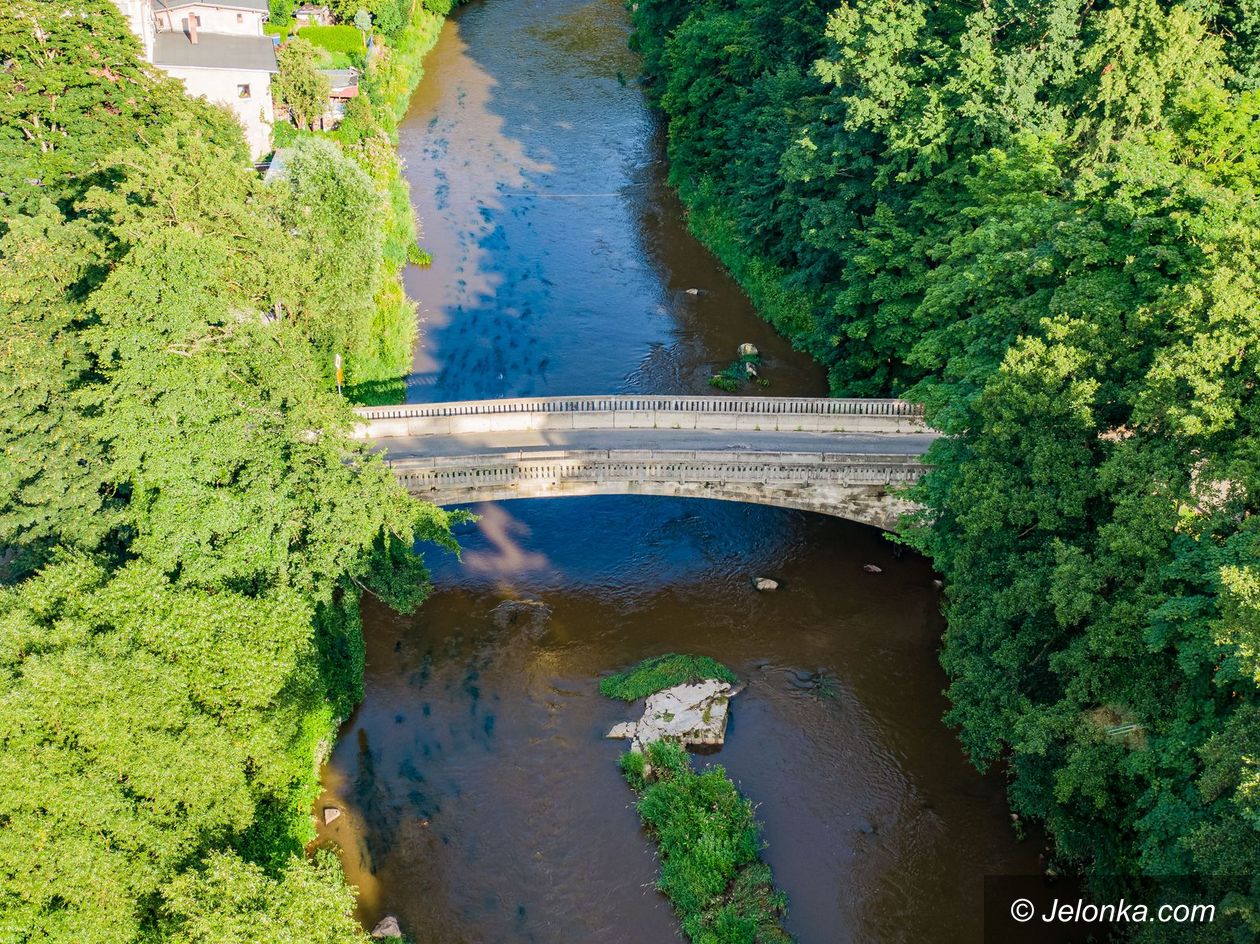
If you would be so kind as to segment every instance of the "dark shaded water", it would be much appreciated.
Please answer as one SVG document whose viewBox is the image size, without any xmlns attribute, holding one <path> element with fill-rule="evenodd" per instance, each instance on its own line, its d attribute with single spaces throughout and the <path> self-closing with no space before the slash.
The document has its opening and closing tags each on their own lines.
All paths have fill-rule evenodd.
<svg viewBox="0 0 1260 944">
<path fill-rule="evenodd" d="M 349 880 L 360 887 L 364 921 L 395 913 L 408 933 L 424 944 L 500 942 L 647 944 L 677 940 L 678 923 L 653 885 L 657 866 L 614 762 L 624 746 L 601 735 L 636 712 L 596 694 L 600 675 L 662 651 L 685 650 L 719 657 L 750 683 L 734 702 L 726 747 L 699 762 L 722 762 L 757 806 L 776 879 L 792 900 L 788 927 L 805 944 L 840 941 L 978 941 L 981 876 L 1035 868 L 1036 849 L 1013 840 L 998 780 L 978 777 L 941 723 L 943 678 L 935 659 L 940 623 L 930 567 L 912 554 L 899 559 L 877 531 L 838 520 L 758 506 L 630 496 L 509 502 L 477 507 L 481 522 L 463 529 L 464 558 L 434 560 L 438 591 L 414 618 L 366 605 L 367 699 L 346 726 L 325 775 L 325 797 L 346 812 L 321 834 L 341 846 Z M 701 392 L 744 340 L 766 353 L 767 394 L 823 394 L 823 373 L 770 332 L 704 249 L 688 236 L 667 188 L 653 121 L 634 85 L 624 14 L 616 0 L 493 0 L 467 7 L 448 23 L 402 133 L 402 150 L 435 265 L 409 273 L 409 291 L 423 303 L 423 337 L 408 395 L 414 400 L 619 391 Z M 494 608 L 516 598 L 545 601 L 550 618 L 507 620 Z M 759 596 L 748 584 L 754 574 L 779 578 L 782 590 Z"/>
</svg>

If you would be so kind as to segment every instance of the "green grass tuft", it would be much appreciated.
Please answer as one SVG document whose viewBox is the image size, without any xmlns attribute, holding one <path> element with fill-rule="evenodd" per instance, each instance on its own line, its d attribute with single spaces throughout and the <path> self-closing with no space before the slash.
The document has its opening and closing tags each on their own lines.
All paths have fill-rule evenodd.
<svg viewBox="0 0 1260 944">
<path fill-rule="evenodd" d="M 626 672 L 616 674 L 602 680 L 599 685 L 599 691 L 607 697 L 630 701 L 634 701 L 675 685 L 715 678 L 735 685 L 739 678 L 727 667 L 709 657 L 680 654 L 667 654 L 645 660 Z"/>
<path fill-rule="evenodd" d="M 659 842 L 662 865 L 657 887 L 669 898 L 681 920 L 684 931 L 694 944 L 790 944 L 791 938 L 779 923 L 786 911 L 786 897 L 774 887 L 770 869 L 760 860 L 761 838 L 751 803 L 741 796 L 721 766 L 714 765 L 697 774 L 683 748 L 673 741 L 659 741 L 647 746 L 647 759 L 653 767 L 653 780 L 643 788 L 644 756 L 631 753 L 623 756 L 621 767 L 629 783 L 642 793 L 638 806 L 643 822 Z"/>
<path fill-rule="evenodd" d="M 641 791 L 646 787 L 646 759 L 643 753 L 636 751 L 628 751 L 619 757 L 619 768 L 627 781 L 636 792 Z"/>
</svg>

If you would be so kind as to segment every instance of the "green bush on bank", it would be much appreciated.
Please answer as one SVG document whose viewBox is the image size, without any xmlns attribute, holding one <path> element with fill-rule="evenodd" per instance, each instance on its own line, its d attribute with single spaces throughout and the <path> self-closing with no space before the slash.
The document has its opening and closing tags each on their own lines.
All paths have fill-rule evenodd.
<svg viewBox="0 0 1260 944">
<path fill-rule="evenodd" d="M 410 371 L 417 334 L 417 306 L 406 296 L 400 277 L 407 264 L 428 264 L 430 258 L 417 244 L 417 224 L 396 148 L 398 124 L 405 114 L 412 94 L 423 75 L 423 58 L 439 37 L 444 15 L 418 4 L 393 5 L 411 12 L 400 28 L 377 32 L 374 53 L 360 82 L 361 95 L 350 102 L 347 115 L 336 131 L 326 134 L 312 131 L 311 136 L 331 138 L 367 172 L 378 195 L 373 227 L 381 242 L 371 261 L 361 254 L 351 257 L 361 262 L 363 271 L 374 273 L 370 293 L 371 318 L 352 321 L 334 347 L 325 347 L 323 363 L 330 378 L 334 353 L 343 356 L 346 395 L 355 402 L 370 404 L 400 402 L 405 394 L 404 378 Z M 333 61 L 362 57 L 361 33 L 351 25 L 303 27 L 299 36 L 326 51 Z M 284 124 L 276 137 L 277 146 L 295 146 L 303 137 Z M 347 303 L 358 310 L 360 295 L 346 295 Z"/>
<path fill-rule="evenodd" d="M 739 678 L 728 668 L 710 657 L 681 654 L 667 654 L 644 660 L 632 669 L 604 678 L 599 684 L 600 693 L 607 697 L 630 701 L 634 701 L 654 693 L 680 684 L 714 678 L 735 685 Z"/>
<path fill-rule="evenodd" d="M 354 100 L 346 120 L 333 135 L 369 172 L 383 196 L 380 217 L 383 239 L 381 272 L 374 295 L 376 313 L 370 340 L 371 349 L 347 364 L 347 395 L 358 402 L 369 404 L 399 402 L 404 397 L 404 378 L 410 371 L 417 330 L 416 307 L 404 293 L 400 277 L 403 269 L 418 253 L 416 219 L 396 149 L 397 127 L 423 74 L 423 58 L 439 37 L 443 17 L 416 3 L 410 19 L 388 44 L 378 41 L 377 50 L 363 78 L 360 97 Z"/>
</svg>

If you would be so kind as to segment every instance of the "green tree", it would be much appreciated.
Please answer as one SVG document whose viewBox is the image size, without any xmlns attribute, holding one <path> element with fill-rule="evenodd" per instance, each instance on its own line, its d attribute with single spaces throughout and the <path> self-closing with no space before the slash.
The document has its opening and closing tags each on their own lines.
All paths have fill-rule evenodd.
<svg viewBox="0 0 1260 944">
<path fill-rule="evenodd" d="M 272 83 L 273 95 L 287 107 L 296 127 L 308 131 L 325 111 L 331 89 L 330 80 L 318 69 L 319 53 L 310 43 L 298 36 L 286 42 L 281 48 L 278 57 L 279 70 Z"/>
<path fill-rule="evenodd" d="M 1047 825 L 1061 865 L 1099 877 L 1249 874 L 1240 864 L 1259 855 L 1250 748 L 1256 729 L 1254 524 L 1260 487 L 1256 422 L 1258 193 L 1255 4 L 1148 0 L 1000 0 L 990 3 L 854 0 L 840 4 L 642 0 L 632 13 L 650 87 L 668 117 L 671 176 L 691 208 L 691 220 L 776 323 L 827 364 L 835 393 L 904 394 L 927 404 L 929 422 L 946 433 L 928 456 L 934 469 L 913 492 L 925 509 L 907 536 L 945 575 L 947 628 L 941 658 L 950 678 L 951 722 L 977 765 L 1008 764 L 1013 808 Z M 1254 936 L 1259 888 L 1241 889 L 1229 905 L 1242 941 Z"/>
<path fill-rule="evenodd" d="M 289 590 L 263 598 L 175 589 L 153 565 L 133 564 L 111 578 L 101 566 L 83 558 L 69 558 L 0 595 L 0 670 L 7 696 L 0 703 L 0 817 L 6 823 L 0 847 L 0 911 L 16 940 L 127 942 L 140 937 L 145 907 L 198 852 L 230 841 L 252 825 L 256 805 L 267 796 L 285 798 L 310 767 L 293 743 L 303 731 L 302 715 L 320 708 L 318 678 L 307 668 L 314 658 L 309 606 Z"/>
<path fill-rule="evenodd" d="M 141 67 L 124 90 L 137 101 L 115 107 L 121 75 L 108 63 L 136 52 L 112 3 L 66 8 L 22 3 L 3 76 L 30 76 L 47 94 L 9 97 L 28 115 L 62 123 L 29 165 L 45 176 L 15 183 L 0 228 L 0 307 L 3 311 L 0 532 L 11 587 L 0 595 L 0 937 L 16 942 L 283 939 L 295 928 L 308 940 L 354 941 L 352 899 L 333 870 L 299 858 L 313 832 L 314 758 L 361 694 L 363 651 L 357 604 L 363 591 L 406 609 L 423 600 L 429 581 L 415 544 L 431 539 L 453 548 L 446 513 L 407 497 L 380 461 L 349 435 L 355 418 L 328 385 L 319 345 L 345 328 L 343 311 L 302 258 L 328 259 L 364 238 L 376 193 L 343 165 L 327 180 L 300 162 L 295 188 L 266 188 L 248 164 L 239 127 Z M 338 287 L 370 297 L 379 250 L 367 243 L 366 275 L 345 269 Z M 59 84 L 73 80 L 77 113 L 60 116 Z M 295 237 L 294 196 L 316 223 Z"/>
<path fill-rule="evenodd" d="M 110 0 L 72 0 L 60 5 L 31 0 L 11 0 L 0 23 L 0 56 L 7 65 L 0 73 L 0 208 L 21 206 L 41 192 L 82 191 L 97 181 L 92 172 L 94 160 L 119 148 L 146 140 L 149 134 L 177 116 L 191 114 L 218 145 L 235 152 L 244 161 L 248 155 L 237 123 L 227 110 L 187 98 L 180 82 L 160 76 L 139 60 L 139 45 Z"/>
<path fill-rule="evenodd" d="M 268 5 L 270 26 L 290 26 L 293 22 L 293 13 L 296 6 L 295 0 L 269 0 Z"/>
<path fill-rule="evenodd" d="M 283 201 L 282 221 L 293 237 L 306 248 L 301 260 L 312 276 L 307 293 L 308 334 L 329 362 L 333 353 L 357 355 L 370 345 L 375 292 L 382 251 L 380 221 L 384 213 L 381 200 L 366 172 L 331 140 L 308 138 L 297 141 L 287 161 L 284 181 L 289 193 Z"/>
<path fill-rule="evenodd" d="M 371 7 L 372 23 L 376 30 L 388 38 L 395 36 L 407 21 L 411 10 L 411 0 L 374 0 Z"/>
<path fill-rule="evenodd" d="M 5 343 L 0 349 L 0 474 L 0 545 L 16 552 L 7 567 L 16 577 L 39 565 L 57 543 L 99 545 L 116 517 L 117 503 L 107 498 L 104 452 L 90 436 L 81 406 L 75 402 L 75 391 L 85 383 L 90 367 L 89 351 L 75 329 L 80 310 L 67 296 L 99 256 L 99 244 L 86 226 L 66 223 L 56 208 L 46 203 L 34 215 L 14 218 L 0 242 L 0 296 L 6 316 Z"/>
</svg>

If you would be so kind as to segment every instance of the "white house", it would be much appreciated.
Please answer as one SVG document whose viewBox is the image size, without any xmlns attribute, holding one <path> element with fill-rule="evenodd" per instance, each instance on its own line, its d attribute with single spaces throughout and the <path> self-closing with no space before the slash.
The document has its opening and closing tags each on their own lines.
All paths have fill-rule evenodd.
<svg viewBox="0 0 1260 944">
<path fill-rule="evenodd" d="M 269 9 L 266 0 L 224 0 L 220 2 L 208 2 L 204 0 L 152 0 L 155 19 L 159 29 L 169 31 L 188 31 L 189 18 L 195 18 L 197 27 L 204 33 L 263 36 L 263 22 L 269 17 Z"/>
<path fill-rule="evenodd" d="M 143 44 L 146 59 L 184 83 L 189 93 L 229 107 L 243 126 L 252 156 L 256 159 L 271 150 L 271 130 L 274 120 L 270 82 L 278 68 L 272 39 L 263 33 L 263 24 L 268 15 L 267 0 L 114 0 Z"/>
</svg>

